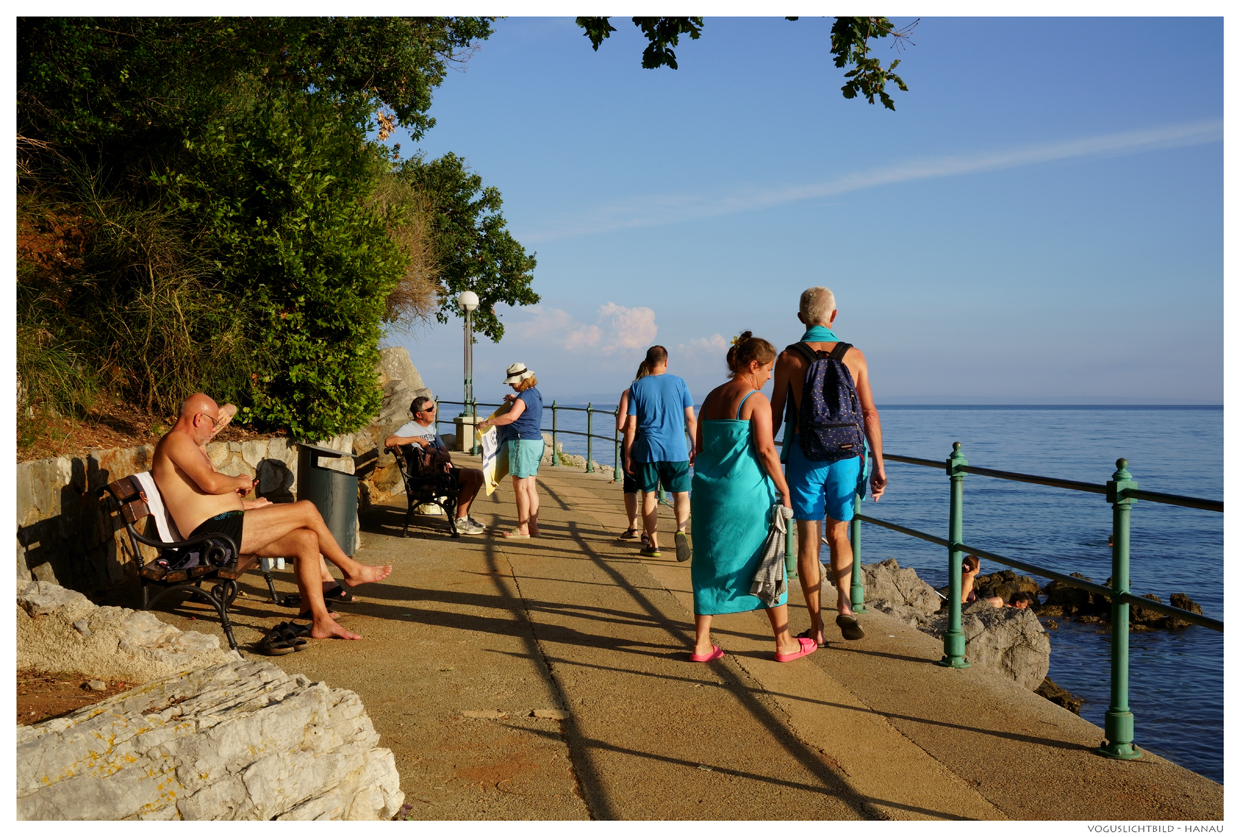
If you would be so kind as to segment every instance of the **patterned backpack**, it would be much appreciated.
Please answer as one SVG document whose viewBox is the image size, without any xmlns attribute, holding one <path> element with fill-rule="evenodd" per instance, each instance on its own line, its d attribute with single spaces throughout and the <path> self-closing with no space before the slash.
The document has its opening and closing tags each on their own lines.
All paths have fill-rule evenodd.
<svg viewBox="0 0 1240 837">
<path fill-rule="evenodd" d="M 817 462 L 831 462 L 864 455 L 863 417 L 856 389 L 850 372 L 842 359 L 852 345 L 840 341 L 831 352 L 816 352 L 803 341 L 788 347 L 801 353 L 809 363 L 802 392 L 802 401 L 799 412 L 798 429 L 801 450 L 807 460 Z"/>
</svg>

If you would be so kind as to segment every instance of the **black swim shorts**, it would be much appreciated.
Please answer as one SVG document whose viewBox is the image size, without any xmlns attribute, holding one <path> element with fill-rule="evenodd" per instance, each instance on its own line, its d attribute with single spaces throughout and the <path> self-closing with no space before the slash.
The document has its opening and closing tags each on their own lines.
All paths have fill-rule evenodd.
<svg viewBox="0 0 1240 837">
<path fill-rule="evenodd" d="M 200 537 L 219 533 L 229 537 L 239 551 L 242 540 L 243 520 L 244 510 L 232 510 L 220 514 L 208 519 L 195 528 L 189 537 L 190 540 Z M 232 561 L 234 556 L 232 551 L 222 539 L 212 541 L 225 549 L 225 556 L 222 563 L 226 564 Z M 196 551 L 203 547 L 190 548 Z"/>
</svg>

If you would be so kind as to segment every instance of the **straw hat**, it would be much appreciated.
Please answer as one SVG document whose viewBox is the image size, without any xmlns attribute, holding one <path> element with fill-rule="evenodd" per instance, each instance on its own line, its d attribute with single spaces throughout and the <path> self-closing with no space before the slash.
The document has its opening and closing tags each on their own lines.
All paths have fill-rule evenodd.
<svg viewBox="0 0 1240 837">
<path fill-rule="evenodd" d="M 507 377 L 503 383 L 506 384 L 514 384 L 533 376 L 536 373 L 527 369 L 525 365 L 521 363 L 514 363 L 507 368 Z"/>
</svg>

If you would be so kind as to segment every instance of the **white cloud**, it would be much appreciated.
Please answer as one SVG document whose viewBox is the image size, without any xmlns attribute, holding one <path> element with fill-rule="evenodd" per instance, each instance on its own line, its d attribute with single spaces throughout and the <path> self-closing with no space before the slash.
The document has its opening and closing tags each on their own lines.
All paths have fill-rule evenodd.
<svg viewBox="0 0 1240 837">
<path fill-rule="evenodd" d="M 654 340 L 658 331 L 654 311 L 646 307 L 629 308 L 608 302 L 598 308 L 595 323 L 580 322 L 566 311 L 537 305 L 528 310 L 529 319 L 513 324 L 510 328 L 519 338 L 538 341 L 566 351 L 587 350 L 604 355 L 624 355 L 636 350 L 644 351 Z"/>
<path fill-rule="evenodd" d="M 549 240 L 639 227 L 656 226 L 759 209 L 788 203 L 834 196 L 890 184 L 994 171 L 1074 158 L 1107 156 L 1203 144 L 1222 141 L 1222 122 L 1213 120 L 1062 141 L 1038 146 L 910 161 L 843 176 L 820 183 L 771 188 L 746 188 L 715 195 L 648 195 L 578 213 L 541 231 L 521 235 L 523 240 Z"/>
<path fill-rule="evenodd" d="M 682 343 L 677 346 L 678 351 L 697 356 L 707 356 L 716 358 L 725 357 L 730 342 L 721 335 L 717 333 L 709 337 L 692 339 L 687 343 Z"/>
</svg>

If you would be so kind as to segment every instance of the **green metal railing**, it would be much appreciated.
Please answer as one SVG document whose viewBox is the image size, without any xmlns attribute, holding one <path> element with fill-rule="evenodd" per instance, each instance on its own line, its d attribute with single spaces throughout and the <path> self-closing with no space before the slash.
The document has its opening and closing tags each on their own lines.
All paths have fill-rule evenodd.
<svg viewBox="0 0 1240 837">
<path fill-rule="evenodd" d="M 941 665 L 957 668 L 968 668 L 965 639 L 961 626 L 962 559 L 967 553 L 1111 599 L 1111 697 L 1104 724 L 1106 742 L 1098 751 L 1105 756 L 1121 759 L 1138 759 L 1142 753 L 1133 743 L 1134 723 L 1128 703 L 1129 607 L 1135 605 L 1222 633 L 1224 622 L 1133 595 L 1130 589 L 1130 515 L 1133 502 L 1142 500 L 1223 513 L 1223 502 L 1139 490 L 1125 459 L 1116 460 L 1117 469 L 1105 485 L 1100 485 L 970 466 L 961 452 L 961 444 L 956 442 L 945 464 L 951 492 L 947 539 L 862 514 L 860 496 L 856 498 L 851 534 L 853 555 L 851 595 L 854 610 L 864 612 L 864 583 L 861 568 L 861 522 L 868 523 L 948 548 L 949 614 Z M 963 486 L 966 473 L 1102 495 L 1112 507 L 1113 539 L 1111 588 L 963 543 Z M 884 453 L 883 460 L 940 469 L 945 463 Z"/>
<path fill-rule="evenodd" d="M 552 440 L 552 465 L 559 466 L 558 437 L 561 434 L 586 437 L 586 471 L 592 473 L 596 471 L 593 456 L 593 440 L 598 439 L 604 442 L 612 442 L 614 447 L 614 460 L 613 473 L 615 482 L 623 479 L 622 453 L 622 438 L 617 430 L 613 430 L 613 435 L 609 437 L 593 433 L 592 423 L 594 414 L 604 414 L 614 419 L 618 417 L 618 407 L 611 410 L 594 408 L 590 402 L 584 407 L 559 406 L 554 399 L 549 408 L 551 416 L 551 427 L 541 427 L 539 431 L 550 433 Z M 559 411 L 582 412 L 586 414 L 587 428 L 586 432 L 558 429 L 558 415 Z M 435 426 L 438 433 L 439 417 L 438 404 L 458 405 L 469 408 L 469 413 L 477 423 L 477 407 L 494 408 L 502 407 L 502 403 L 483 403 L 475 400 L 469 403 L 436 399 Z M 475 434 L 475 447 L 471 452 L 477 454 L 476 439 Z"/>
</svg>

